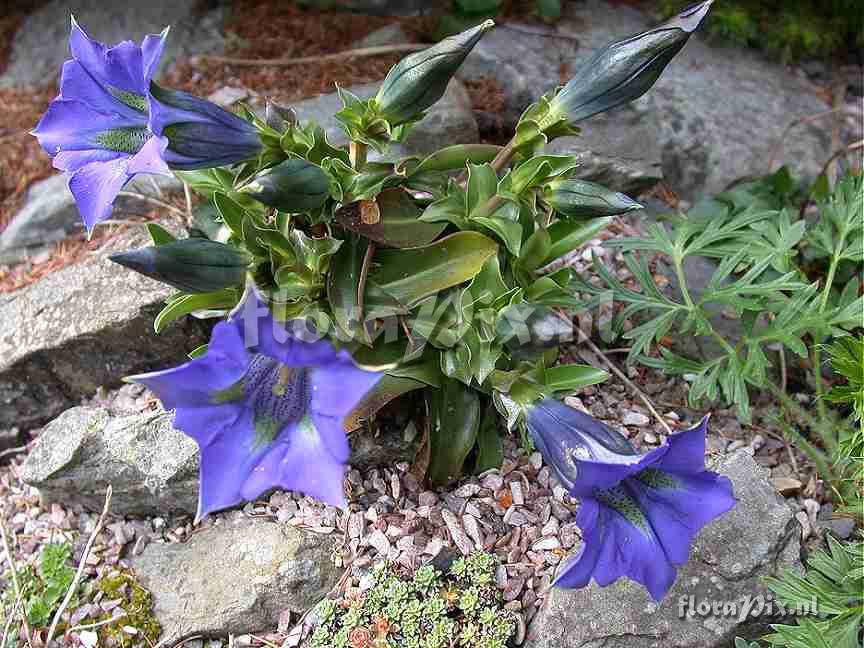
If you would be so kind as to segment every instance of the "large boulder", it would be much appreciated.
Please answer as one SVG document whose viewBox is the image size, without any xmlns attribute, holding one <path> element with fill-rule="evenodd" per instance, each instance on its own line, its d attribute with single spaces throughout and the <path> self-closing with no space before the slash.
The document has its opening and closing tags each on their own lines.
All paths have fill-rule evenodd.
<svg viewBox="0 0 864 648">
<path fill-rule="evenodd" d="M 187 542 L 180 544 L 150 544 L 139 557 L 133 559 L 131 566 L 139 582 L 153 594 L 153 612 L 164 631 L 161 641 L 170 645 L 181 639 L 195 635 L 214 636 L 240 635 L 275 628 L 283 611 L 303 612 L 316 603 L 337 583 L 341 572 L 332 561 L 339 539 L 298 530 L 292 527 L 258 519 L 240 518 L 235 520 L 222 520 L 219 524 L 192 535 Z"/>
<path fill-rule="evenodd" d="M 628 190 L 649 184 L 661 175 L 675 191 L 690 200 L 723 190 L 732 180 L 747 175 L 764 174 L 772 151 L 779 142 L 787 126 L 797 119 L 827 110 L 826 104 L 791 69 L 767 60 L 758 52 L 730 45 L 707 44 L 702 32 L 697 32 L 664 72 L 654 87 L 636 103 L 582 122 L 583 135 L 554 142 L 552 151 L 583 156 L 583 177 L 600 179 L 610 173 L 612 188 Z M 492 77 L 501 85 L 506 101 L 505 124 L 512 126 L 524 109 L 542 93 L 565 81 L 601 46 L 651 27 L 658 19 L 630 6 L 602 0 L 566 4 L 564 17 L 553 29 L 509 23 L 498 27 L 480 41 L 459 72 L 462 78 Z M 782 158 L 800 174 L 814 176 L 830 153 L 830 139 L 820 124 L 801 124 L 786 140 Z"/>
<path fill-rule="evenodd" d="M 479 137 L 476 121 L 473 115 L 470 98 L 461 82 L 455 79 L 450 82 L 444 95 L 427 113 L 421 121 L 413 126 L 406 140 L 400 145 L 391 147 L 386 154 L 388 158 L 404 154 L 428 154 L 442 147 L 454 144 L 477 142 Z M 345 145 L 349 139 L 334 116 L 343 106 L 336 92 L 291 104 L 301 120 L 314 120 L 323 128 L 330 142 L 337 145 Z M 369 83 L 345 88 L 362 99 L 376 95 L 380 83 Z M 376 158 L 372 151 L 371 160 Z"/>
<path fill-rule="evenodd" d="M 25 430 L 37 427 L 94 392 L 99 387 L 117 385 L 125 375 L 176 364 L 208 338 L 208 327 L 203 321 L 185 317 L 157 336 L 153 331 L 153 320 L 174 290 L 111 262 L 101 255 L 50 274 L 36 283 L 13 293 L 0 296 L 0 320 L 4 324 L 0 333 L 0 429 L 17 428 Z M 139 234 L 116 241 L 117 246 L 128 247 L 143 244 L 147 236 Z"/>
<path fill-rule="evenodd" d="M 769 613 L 771 596 L 762 581 L 764 577 L 777 575 L 787 569 L 801 570 L 800 545 L 801 529 L 790 508 L 767 480 L 767 470 L 758 466 L 750 454 L 742 450 L 721 459 L 713 469 L 731 478 L 738 501 L 736 507 L 704 529 L 695 543 L 689 562 L 679 570 L 676 583 L 658 605 L 640 585 L 623 579 L 605 588 L 593 584 L 580 590 L 552 589 L 546 604 L 531 623 L 527 648 L 726 648 L 736 636 L 756 638 L 765 632 L 769 623 L 779 621 Z"/>
<path fill-rule="evenodd" d="M 13 39 L 10 63 L 0 78 L 0 86 L 46 84 L 54 81 L 64 60 L 69 58 L 68 41 L 72 14 L 91 37 L 111 45 L 127 39 L 140 43 L 146 34 L 159 34 L 165 27 L 172 26 L 162 61 L 162 69 L 176 58 L 198 54 L 219 52 L 225 47 L 222 26 L 226 12 L 222 6 L 208 11 L 201 8 L 218 2 L 202 3 L 195 0 L 131 0 L 120 3 L 107 3 L 102 0 L 52 0 L 29 15 Z"/>
<path fill-rule="evenodd" d="M 112 485 L 112 513 L 129 516 L 164 515 L 179 512 L 194 514 L 197 508 L 198 478 L 198 448 L 195 441 L 173 428 L 171 414 L 161 411 L 113 418 L 105 408 L 76 407 L 66 411 L 44 428 L 23 466 L 22 480 L 39 489 L 43 501 L 82 505 L 91 510 L 99 510 L 104 500 L 107 485 Z"/>
<path fill-rule="evenodd" d="M 112 512 L 119 515 L 138 516 L 177 513 L 195 514 L 197 509 L 198 477 L 200 461 L 197 443 L 172 426 L 173 414 L 160 410 L 118 416 L 101 407 L 76 407 L 66 411 L 44 428 L 24 464 L 22 474 L 23 481 L 39 490 L 44 503 L 77 504 L 91 510 L 99 510 L 103 504 L 107 485 L 112 487 Z M 391 429 L 376 437 L 358 431 L 349 436 L 352 447 L 351 465 L 360 470 L 412 460 L 416 449 L 415 440 L 405 438 L 401 431 Z"/>
<path fill-rule="evenodd" d="M 58 174 L 33 184 L 28 190 L 23 205 L 0 234 L 0 265 L 14 263 L 45 249 L 48 245 L 58 242 L 73 233 L 82 232 L 84 227 L 74 198 L 67 185 L 68 181 L 66 175 Z M 152 175 L 138 177 L 124 187 L 124 191 L 154 197 L 161 191 L 182 190 L 182 183 L 173 176 L 160 176 Z M 115 201 L 116 208 L 140 211 L 150 209 L 151 205 L 138 198 L 121 196 Z"/>
</svg>

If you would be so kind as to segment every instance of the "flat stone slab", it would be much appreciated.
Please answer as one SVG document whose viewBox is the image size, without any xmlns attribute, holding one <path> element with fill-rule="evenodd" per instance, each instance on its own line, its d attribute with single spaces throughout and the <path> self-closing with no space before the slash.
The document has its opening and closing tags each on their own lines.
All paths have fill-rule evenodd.
<svg viewBox="0 0 864 648">
<path fill-rule="evenodd" d="M 133 558 L 131 566 L 141 584 L 153 594 L 153 612 L 163 629 L 161 643 L 171 645 L 181 639 L 195 635 L 220 636 L 247 634 L 275 627 L 284 609 L 300 614 L 316 603 L 337 583 L 342 571 L 333 563 L 333 554 L 339 543 L 338 539 L 298 530 L 292 527 L 262 520 L 240 518 L 233 521 L 221 520 L 219 524 L 194 534 L 183 544 L 149 544 L 140 557 Z"/>
<path fill-rule="evenodd" d="M 624 578 L 603 589 L 593 583 L 580 590 L 553 589 L 547 601 L 530 626 L 526 648 L 715 648 L 730 646 L 735 636 L 754 639 L 766 633 L 768 624 L 781 621 L 781 617 L 771 616 L 767 602 L 773 598 L 761 581 L 764 577 L 777 575 L 787 569 L 800 570 L 800 527 L 790 508 L 767 480 L 768 471 L 757 464 L 748 452 L 740 450 L 721 459 L 713 468 L 731 479 L 738 503 L 732 510 L 705 528 L 696 541 L 689 562 L 679 570 L 676 582 L 661 603 L 655 603 L 641 586 Z M 710 608 L 719 603 L 718 613 Z"/>
<path fill-rule="evenodd" d="M 64 410 L 79 403 L 83 397 L 91 396 L 98 387 L 119 385 L 124 376 L 183 362 L 186 354 L 207 340 L 209 327 L 205 322 L 186 316 L 158 335 L 153 332 L 153 321 L 174 289 L 110 262 L 103 255 L 50 274 L 36 283 L 13 293 L 0 296 L 0 391 L 0 429 L 16 427 L 24 431 L 40 426 Z M 146 235 L 140 231 L 116 244 L 123 248 L 149 244 Z"/>
<path fill-rule="evenodd" d="M 161 70 L 178 58 L 198 54 L 221 52 L 224 48 L 222 25 L 226 12 L 223 7 L 207 11 L 198 11 L 200 3 L 195 0 L 129 0 L 115 3 L 102 0 L 52 0 L 30 15 L 16 33 L 13 42 L 10 62 L 4 74 L 0 75 L 0 86 L 25 85 L 39 85 L 52 83 L 59 73 L 63 61 L 69 58 L 68 43 L 71 14 L 91 37 L 111 46 L 123 40 L 133 40 L 139 43 L 146 34 L 159 34 L 166 26 L 172 26 L 162 61 Z"/>
<path fill-rule="evenodd" d="M 65 411 L 42 430 L 23 467 L 22 478 L 25 483 L 38 489 L 44 504 L 58 502 L 64 505 L 77 504 L 94 511 L 101 510 L 108 484 L 112 487 L 112 513 L 125 516 L 167 515 L 173 513 L 196 514 L 197 506 L 200 457 L 196 442 L 172 426 L 173 413 L 159 410 L 117 416 L 102 407 L 78 406 Z M 376 437 L 358 431 L 349 436 L 352 448 L 351 465 L 360 470 L 413 460 L 417 441 L 406 440 L 401 432 L 393 430 Z"/>
</svg>

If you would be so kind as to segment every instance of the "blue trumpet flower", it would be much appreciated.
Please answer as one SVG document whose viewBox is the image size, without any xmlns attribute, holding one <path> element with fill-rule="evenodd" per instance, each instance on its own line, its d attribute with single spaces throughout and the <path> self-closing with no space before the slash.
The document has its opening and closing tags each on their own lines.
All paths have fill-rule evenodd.
<svg viewBox="0 0 864 648">
<path fill-rule="evenodd" d="M 168 143 L 166 139 L 154 135 L 148 127 L 148 88 L 161 56 L 167 31 L 146 37 L 140 46 L 126 40 L 111 48 L 90 38 L 72 17 L 70 41 L 71 59 L 63 64 L 59 94 L 53 101 L 33 132 L 43 149 L 52 156 L 54 167 L 65 172 L 69 179 L 69 186 L 89 233 L 97 223 L 109 218 L 114 201 L 124 185 L 138 173 L 171 174 L 163 156 Z"/>
<path fill-rule="evenodd" d="M 625 576 L 642 584 L 656 601 L 662 599 L 675 580 L 678 567 L 687 562 L 692 542 L 703 527 L 733 507 L 736 502 L 729 479 L 705 469 L 704 458 L 708 416 L 692 428 L 669 437 L 668 443 L 645 454 L 637 453 L 627 439 L 605 424 L 554 399 L 545 399 L 528 409 L 527 424 L 532 439 L 570 493 L 582 501 L 575 521 L 582 531 L 583 543 L 581 550 L 559 573 L 554 585 L 567 588 L 582 588 L 593 579 L 603 587 Z"/>
<path fill-rule="evenodd" d="M 342 422 L 383 374 L 357 368 L 347 351 L 337 351 L 327 340 L 309 341 L 288 332 L 250 289 L 233 317 L 215 326 L 206 354 L 178 367 L 127 378 L 153 390 L 167 409 L 176 409 L 174 425 L 198 443 L 201 453 L 198 519 L 211 512 L 251 500 L 274 488 L 300 491 L 335 506 L 344 506 L 343 480 L 350 449 Z"/>
</svg>

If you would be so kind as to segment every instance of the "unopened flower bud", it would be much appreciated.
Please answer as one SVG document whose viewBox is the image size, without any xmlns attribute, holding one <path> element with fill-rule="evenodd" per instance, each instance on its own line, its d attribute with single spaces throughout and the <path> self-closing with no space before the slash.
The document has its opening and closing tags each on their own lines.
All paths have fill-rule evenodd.
<svg viewBox="0 0 864 648">
<path fill-rule="evenodd" d="M 554 122 L 563 117 L 571 126 L 596 114 L 636 99 L 651 88 L 673 57 L 681 50 L 707 13 L 713 0 L 708 0 L 689 8 L 659 26 L 603 47 L 580 68 L 578 72 L 551 101 L 549 115 L 544 121 Z"/>
<path fill-rule="evenodd" d="M 330 178 L 325 171 L 318 166 L 302 159 L 289 159 L 257 175 L 242 191 L 268 206 L 291 213 L 303 212 L 320 207 L 329 197 Z"/>
<path fill-rule="evenodd" d="M 553 180 L 544 187 L 543 199 L 550 204 L 558 214 L 565 217 L 578 218 L 595 218 L 618 215 L 643 208 L 640 204 L 622 193 L 615 192 L 601 185 L 588 181 L 572 179 L 565 180 Z"/>
<path fill-rule="evenodd" d="M 205 293 L 243 284 L 247 268 L 251 260 L 247 253 L 232 246 L 201 238 L 189 238 L 161 245 L 116 253 L 109 257 L 112 261 L 188 293 Z"/>
<path fill-rule="evenodd" d="M 448 37 L 430 48 L 407 56 L 392 68 L 383 82 L 375 98 L 378 116 L 389 121 L 391 125 L 397 125 L 411 120 L 430 107 L 442 97 L 449 82 L 466 57 L 484 34 L 494 26 L 494 21 L 488 20 L 483 23 L 461 33 Z"/>
</svg>

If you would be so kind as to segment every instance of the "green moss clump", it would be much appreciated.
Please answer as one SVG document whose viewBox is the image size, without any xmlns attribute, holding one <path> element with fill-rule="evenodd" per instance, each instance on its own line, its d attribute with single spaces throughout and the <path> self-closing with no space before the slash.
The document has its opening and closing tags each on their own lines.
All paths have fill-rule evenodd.
<svg viewBox="0 0 864 648">
<path fill-rule="evenodd" d="M 326 599 L 319 603 L 317 610 L 319 625 L 311 639 L 312 648 L 503 648 L 516 631 L 515 615 L 502 607 L 501 595 L 494 582 L 496 560 L 491 554 L 475 553 L 470 556 L 454 561 L 446 574 L 429 564 L 420 567 L 410 580 L 400 577 L 392 565 L 381 563 L 373 569 L 374 585 L 361 596 L 337 601 Z"/>
<path fill-rule="evenodd" d="M 132 648 L 141 644 L 154 645 L 158 640 L 162 632 L 162 628 L 152 613 L 152 595 L 139 584 L 132 573 L 127 570 L 117 570 L 103 576 L 95 585 L 96 590 L 102 593 L 107 600 L 122 600 L 121 608 L 127 613 L 115 621 L 99 628 L 100 637 L 106 646 L 115 646 L 119 648 Z M 130 634 L 122 629 L 128 626 L 137 630 L 137 634 Z M 94 621 L 106 621 L 112 617 L 109 613 Z"/>
</svg>

